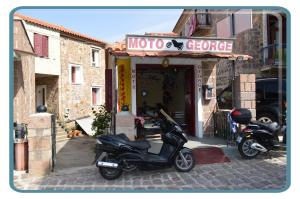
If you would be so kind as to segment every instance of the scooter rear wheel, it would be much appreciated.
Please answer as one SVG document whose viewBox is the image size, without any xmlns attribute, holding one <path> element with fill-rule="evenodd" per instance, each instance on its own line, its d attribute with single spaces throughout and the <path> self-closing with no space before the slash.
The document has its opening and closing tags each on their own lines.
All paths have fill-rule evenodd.
<svg viewBox="0 0 300 199">
<path fill-rule="evenodd" d="M 103 167 L 99 167 L 99 172 L 102 176 L 104 178 L 108 180 L 113 180 L 119 178 L 122 174 L 123 170 L 119 168 L 111 168 Z M 104 158 L 103 162 L 104 161 L 116 163 L 117 161 L 115 159 L 109 158 L 110 159 Z"/>
<path fill-rule="evenodd" d="M 183 172 L 187 172 L 193 169 L 193 168 L 195 164 L 195 159 L 192 152 L 190 151 L 180 151 L 177 155 L 174 162 L 174 166 L 177 171 Z"/>
<path fill-rule="evenodd" d="M 238 150 L 240 154 L 243 158 L 250 159 L 252 159 L 256 157 L 260 152 L 261 151 L 256 150 L 251 148 L 251 146 L 253 143 L 257 143 L 257 140 L 253 139 L 245 138 L 239 143 L 238 148 Z"/>
</svg>

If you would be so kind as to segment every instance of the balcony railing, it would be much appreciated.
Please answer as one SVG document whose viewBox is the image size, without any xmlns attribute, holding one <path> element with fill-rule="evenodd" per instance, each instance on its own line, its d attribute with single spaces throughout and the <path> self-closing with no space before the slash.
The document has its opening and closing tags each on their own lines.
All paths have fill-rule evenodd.
<svg viewBox="0 0 300 199">
<path fill-rule="evenodd" d="M 281 65 L 284 66 L 286 65 L 286 44 L 273 44 L 262 48 L 261 52 L 262 54 L 262 60 L 264 65 L 268 65 L 279 66 L 280 64 L 279 55 L 280 49 L 282 52 L 282 58 Z"/>
<path fill-rule="evenodd" d="M 207 12 L 199 13 L 196 15 L 199 26 L 203 27 L 204 26 L 211 26 L 212 24 L 211 14 L 206 11 Z"/>
</svg>

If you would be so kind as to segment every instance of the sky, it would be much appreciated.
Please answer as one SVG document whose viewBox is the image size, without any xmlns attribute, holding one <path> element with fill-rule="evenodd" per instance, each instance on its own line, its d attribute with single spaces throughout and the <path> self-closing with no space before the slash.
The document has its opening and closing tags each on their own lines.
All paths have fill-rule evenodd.
<svg viewBox="0 0 300 199">
<path fill-rule="evenodd" d="M 111 43 L 125 39 L 125 34 L 143 34 L 146 32 L 172 32 L 173 29 L 183 10 L 181 9 L 21 9 L 16 12 L 54 24 L 63 26 L 74 31 Z"/>
</svg>

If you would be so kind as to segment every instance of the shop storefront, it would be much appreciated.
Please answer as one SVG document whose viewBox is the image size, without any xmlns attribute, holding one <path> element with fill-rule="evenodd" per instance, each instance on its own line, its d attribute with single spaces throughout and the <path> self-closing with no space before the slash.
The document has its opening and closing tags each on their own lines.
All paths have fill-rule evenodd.
<svg viewBox="0 0 300 199">
<path fill-rule="evenodd" d="M 233 40 L 229 39 L 205 38 L 182 38 L 174 36 L 132 35 L 126 35 L 126 44 L 122 47 L 115 48 L 110 51 L 110 61 L 109 67 L 112 71 L 112 82 L 113 88 L 112 101 L 113 109 L 117 112 L 122 112 L 121 107 L 128 106 L 129 110 L 133 117 L 141 117 L 145 119 L 146 123 L 155 120 L 155 111 L 159 108 L 163 108 L 178 122 L 187 126 L 186 130 L 189 135 L 202 138 L 203 136 L 213 132 L 213 119 L 212 114 L 216 107 L 216 64 L 220 59 L 241 60 L 247 60 L 251 56 L 232 54 Z M 130 129 L 123 128 L 125 133 Z M 118 127 L 118 121 L 114 124 Z"/>
</svg>

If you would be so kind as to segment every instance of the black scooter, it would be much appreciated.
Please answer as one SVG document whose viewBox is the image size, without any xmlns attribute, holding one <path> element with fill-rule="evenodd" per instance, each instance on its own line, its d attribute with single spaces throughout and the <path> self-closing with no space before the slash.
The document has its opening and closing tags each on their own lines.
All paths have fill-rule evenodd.
<svg viewBox="0 0 300 199">
<path fill-rule="evenodd" d="M 110 180 L 118 178 L 122 173 L 124 171 L 131 171 L 138 168 L 142 170 L 151 170 L 171 167 L 174 165 L 177 170 L 183 172 L 189 172 L 194 166 L 195 160 L 191 149 L 184 147 L 184 145 L 188 140 L 181 127 L 168 115 L 161 109 L 159 114 L 161 118 L 157 125 L 159 125 L 162 131 L 161 135 L 163 144 L 159 154 L 154 154 L 147 151 L 151 147 L 148 141 L 145 140 L 141 141 L 130 141 L 125 134 L 111 135 L 103 135 L 97 137 L 96 152 L 96 156 L 95 161 L 101 175 L 106 179 Z"/>
<path fill-rule="evenodd" d="M 279 141 L 278 134 L 283 134 L 285 138 L 286 130 L 286 125 L 281 126 L 276 122 L 271 123 L 267 124 L 256 121 L 251 121 L 252 116 L 250 111 L 247 109 L 235 109 L 230 114 L 233 121 L 241 124 L 245 124 L 247 126 L 239 134 L 236 140 L 238 146 L 238 150 L 242 157 L 249 159 L 255 158 L 261 152 L 265 153 L 271 150 L 275 150 L 285 148 L 285 144 L 280 142 Z"/>
</svg>

